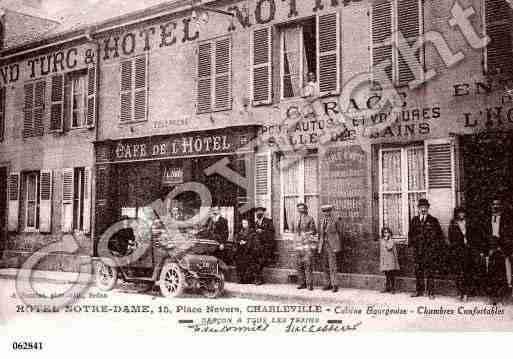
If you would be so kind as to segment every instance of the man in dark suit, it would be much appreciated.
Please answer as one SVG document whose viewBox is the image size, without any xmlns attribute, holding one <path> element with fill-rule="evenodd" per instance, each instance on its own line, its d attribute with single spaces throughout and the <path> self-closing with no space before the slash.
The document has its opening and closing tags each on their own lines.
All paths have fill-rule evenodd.
<svg viewBox="0 0 513 359">
<path fill-rule="evenodd" d="M 410 223 L 408 236 L 409 246 L 414 248 L 416 285 L 416 291 L 411 297 L 418 297 L 423 295 L 426 288 L 429 298 L 434 300 L 434 274 L 439 263 L 440 253 L 439 251 L 443 241 L 444 236 L 438 219 L 432 216 L 428 213 L 430 204 L 427 199 L 421 198 L 418 202 L 418 207 L 419 215 L 413 217 Z M 427 282 L 427 289 L 424 281 L 425 277 Z"/>
<path fill-rule="evenodd" d="M 507 284 L 507 288 L 510 292 L 512 288 L 512 276 L 511 267 L 513 248 L 513 225 L 511 216 L 504 211 L 502 200 L 499 198 L 493 198 L 491 205 L 491 216 L 486 220 L 484 229 L 486 250 L 485 255 L 489 256 L 489 263 L 494 264 L 489 266 L 489 285 L 493 293 L 489 293 L 492 298 L 497 298 L 502 296 L 504 288 Z"/>
<path fill-rule="evenodd" d="M 258 206 L 255 210 L 256 218 L 254 227 L 258 249 L 255 255 L 257 256 L 256 260 L 257 266 L 255 276 L 255 284 L 259 285 L 263 284 L 263 275 L 262 275 L 264 267 L 270 262 L 274 253 L 275 228 L 272 220 L 265 217 L 266 207 Z"/>
<path fill-rule="evenodd" d="M 331 290 L 334 292 L 338 292 L 338 287 L 336 278 L 337 270 L 337 254 L 341 249 L 342 227 L 340 221 L 335 220 L 332 213 L 333 207 L 332 205 L 323 205 L 321 209 L 323 216 L 320 227 L 320 236 L 318 252 L 321 256 L 325 274 L 327 278 L 327 283 L 323 290 Z"/>
<path fill-rule="evenodd" d="M 211 210 L 211 216 L 207 220 L 205 226 L 209 239 L 216 240 L 219 244 L 219 248 L 215 255 L 224 261 L 228 260 L 228 256 L 225 250 L 226 243 L 228 239 L 229 235 L 229 231 L 228 224 L 227 220 L 221 215 L 219 207 L 213 207 Z"/>
</svg>

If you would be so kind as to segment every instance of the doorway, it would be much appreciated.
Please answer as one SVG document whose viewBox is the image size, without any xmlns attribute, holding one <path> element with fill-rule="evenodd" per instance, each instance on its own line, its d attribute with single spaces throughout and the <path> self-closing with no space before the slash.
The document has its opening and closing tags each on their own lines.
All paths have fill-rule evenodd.
<svg viewBox="0 0 513 359">
<path fill-rule="evenodd" d="M 505 205 L 510 204 L 513 197 L 513 132 L 484 132 L 478 134 L 463 136 L 464 193 L 466 210 L 470 219 L 482 224 L 482 221 L 489 217 L 489 211 L 490 203 L 494 196 L 501 196 Z"/>
</svg>

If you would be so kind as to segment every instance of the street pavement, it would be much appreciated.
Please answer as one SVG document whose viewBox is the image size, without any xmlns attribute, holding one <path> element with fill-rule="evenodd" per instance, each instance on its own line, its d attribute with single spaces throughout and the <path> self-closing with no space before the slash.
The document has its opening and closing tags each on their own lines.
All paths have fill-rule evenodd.
<svg viewBox="0 0 513 359">
<path fill-rule="evenodd" d="M 490 306 L 481 298 L 464 303 L 450 297 L 438 297 L 433 300 L 426 298 L 410 298 L 409 293 L 383 294 L 375 291 L 347 288 L 341 288 L 338 293 L 325 292 L 318 288 L 313 291 L 297 290 L 294 285 L 266 284 L 259 286 L 227 283 L 225 296 L 215 299 L 207 299 L 196 293 L 188 293 L 182 298 L 163 298 L 157 289 L 133 284 L 118 283 L 117 287 L 109 292 L 102 292 L 92 285 L 79 293 L 81 298 L 75 300 L 57 312 L 41 312 L 48 307 L 26 305 L 31 303 L 31 296 L 17 290 L 15 278 L 16 270 L 0 270 L 0 332 L 7 329 L 10 334 L 21 333 L 25 335 L 49 332 L 47 324 L 51 324 L 51 335 L 67 334 L 71 330 L 98 335 L 151 335 L 155 333 L 164 333 L 186 334 L 201 330 L 222 331 L 228 326 L 247 326 L 263 334 L 285 334 L 295 331 L 309 331 L 327 323 L 343 328 L 339 334 L 363 331 L 513 331 L 513 305 Z M 77 276 L 72 273 L 35 272 L 31 283 L 35 291 L 48 297 L 65 292 Z M 254 329 L 264 322 L 268 325 Z M 22 302 L 20 296 L 26 297 Z"/>
</svg>

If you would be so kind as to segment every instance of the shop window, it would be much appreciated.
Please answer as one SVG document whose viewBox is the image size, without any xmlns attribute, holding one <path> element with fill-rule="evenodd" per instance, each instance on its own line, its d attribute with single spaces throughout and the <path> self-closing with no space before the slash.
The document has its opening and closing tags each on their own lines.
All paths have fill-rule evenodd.
<svg viewBox="0 0 513 359">
<path fill-rule="evenodd" d="M 143 121 L 147 119 L 148 99 L 148 55 L 143 55 L 130 59 L 125 59 L 120 62 L 120 122 L 126 122 Z"/>
<path fill-rule="evenodd" d="M 504 0 L 485 0 L 485 25 L 486 35 L 490 37 L 490 41 L 486 49 L 486 54 L 485 69 L 487 73 L 491 75 L 502 74 L 513 74 L 513 63 L 511 59 L 513 55 L 513 44 L 512 27 L 513 15 L 511 2 Z"/>
<path fill-rule="evenodd" d="M 319 90 L 319 95 L 325 95 L 339 92 L 340 65 L 339 42 L 340 42 L 338 13 L 332 13 L 307 19 L 278 27 L 280 39 L 280 91 L 282 99 L 291 98 L 301 96 L 307 80 L 307 74 L 311 72 L 316 74 Z"/>
<path fill-rule="evenodd" d="M 423 0 L 388 0 L 388 1 L 375 1 L 372 6 L 371 24 L 372 32 L 372 50 L 371 61 L 373 68 L 373 80 L 382 87 L 390 82 L 397 86 L 403 86 L 414 80 L 420 80 L 423 73 L 424 54 L 422 48 L 410 53 L 422 32 L 423 22 L 422 6 Z M 375 71 L 379 68 L 386 74 L 387 78 L 380 77 L 381 72 Z M 386 61 L 390 61 L 391 66 L 382 67 Z"/>
<path fill-rule="evenodd" d="M 282 229 L 283 233 L 294 233 L 299 219 L 296 205 L 299 203 L 305 203 L 308 207 L 308 211 L 318 225 L 319 191 L 319 163 L 317 155 L 312 155 L 302 158 L 288 158 L 282 159 L 281 179 L 282 187 Z"/>
<path fill-rule="evenodd" d="M 44 126 L 43 126 L 45 107 L 45 92 L 46 84 L 45 80 L 37 80 L 39 81 L 24 84 L 24 116 L 23 137 L 27 138 L 29 137 L 42 136 L 44 132 Z"/>
<path fill-rule="evenodd" d="M 401 148 L 383 149 L 380 153 L 380 203 L 381 223 L 380 227 L 387 226 L 391 228 L 394 235 L 402 237 L 407 237 L 409 221 L 416 213 L 416 206 L 419 198 L 426 198 L 426 177 L 424 147 L 421 145 Z"/>
<path fill-rule="evenodd" d="M 211 40 L 199 44 L 197 51 L 198 56 L 197 61 L 197 98 L 196 109 L 198 113 L 205 113 L 231 109 L 232 104 L 231 83 L 231 38 L 227 37 Z"/>
<path fill-rule="evenodd" d="M 91 186 L 91 170 L 87 167 L 78 167 L 76 168 L 69 168 L 63 169 L 62 182 L 62 228 L 63 232 L 82 231 L 88 234 L 90 230 Z"/>
<path fill-rule="evenodd" d="M 6 121 L 5 116 L 6 110 L 5 112 L 6 100 L 6 88 L 4 87 L 0 87 L 0 141 L 4 141 L 5 129 L 5 123 Z"/>
</svg>

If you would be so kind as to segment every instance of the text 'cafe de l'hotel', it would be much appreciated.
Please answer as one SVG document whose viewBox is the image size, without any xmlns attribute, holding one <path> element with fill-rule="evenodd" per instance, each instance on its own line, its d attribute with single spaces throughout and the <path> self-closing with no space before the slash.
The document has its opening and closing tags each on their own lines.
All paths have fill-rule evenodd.
<svg viewBox="0 0 513 359">
<path fill-rule="evenodd" d="M 477 218 L 496 194 L 511 198 L 513 186 L 513 87 L 513 11 L 507 0 L 316 0 L 136 1 L 128 8 L 113 0 L 96 2 L 90 9 L 61 17 L 43 16 L 44 0 L 1 1 L 0 96 L 0 263 L 5 267 L 20 267 L 33 252 L 72 233 L 80 246 L 76 253 L 50 253 L 39 264 L 40 270 L 77 271 L 81 257 L 96 256 L 96 243 L 103 232 L 123 216 L 141 217 L 144 208 L 181 184 L 194 181 L 204 185 L 228 222 L 231 239 L 246 214 L 239 210 L 250 202 L 265 206 L 276 230 L 275 262 L 264 270 L 269 282 L 287 282 L 295 271 L 290 254 L 298 216 L 296 205 L 304 202 L 318 225 L 321 205 L 331 204 L 345 227 L 337 273 L 347 286 L 381 288 L 378 235 L 382 225 L 390 227 L 397 241 L 406 241 L 410 219 L 416 214 L 418 198 L 428 198 L 431 212 L 446 231 L 455 206 L 465 205 L 469 216 Z M 198 194 L 186 191 L 166 202 L 167 209 L 193 213 L 201 205 Z M 413 285 L 413 253 L 405 244 L 398 246 L 403 284 Z M 316 75 L 319 93 L 312 103 L 302 95 L 308 72 Z M 377 104 L 391 91 L 401 99 L 394 112 L 376 110 Z M 408 49 L 397 48 L 401 38 L 409 45 Z M 354 80 L 364 78 L 363 86 L 354 86 Z"/>
</svg>

